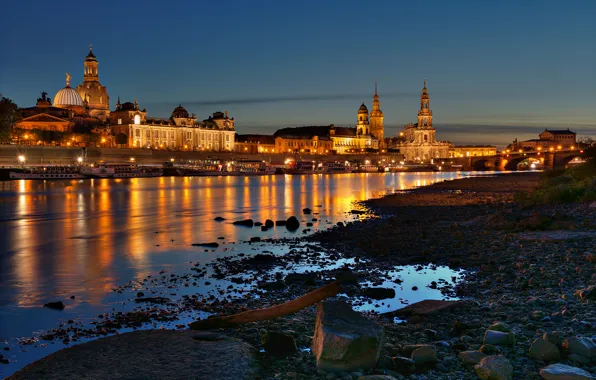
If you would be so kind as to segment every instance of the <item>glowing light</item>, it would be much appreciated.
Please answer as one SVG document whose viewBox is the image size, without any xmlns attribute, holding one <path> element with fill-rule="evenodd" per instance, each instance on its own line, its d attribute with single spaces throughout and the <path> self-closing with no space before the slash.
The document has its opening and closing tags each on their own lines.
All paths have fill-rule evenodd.
<svg viewBox="0 0 596 380">
<path fill-rule="evenodd" d="M 77 160 L 80 164 L 83 160 L 83 158 L 82 157 L 78 157 Z"/>
<path fill-rule="evenodd" d="M 170 162 L 174 162 L 176 160 L 174 158 L 170 158 Z"/>
<path fill-rule="evenodd" d="M 105 137 L 104 139 L 103 137 L 101 140 L 101 143 L 105 143 L 106 141 Z"/>
<path fill-rule="evenodd" d="M 130 160 L 132 162 L 136 161 L 135 160 L 135 158 L 134 157 L 130 157 L 129 161 Z"/>
<path fill-rule="evenodd" d="M 22 163 L 24 163 L 26 159 L 24 155 L 19 155 L 18 157 L 18 161 Z"/>
</svg>

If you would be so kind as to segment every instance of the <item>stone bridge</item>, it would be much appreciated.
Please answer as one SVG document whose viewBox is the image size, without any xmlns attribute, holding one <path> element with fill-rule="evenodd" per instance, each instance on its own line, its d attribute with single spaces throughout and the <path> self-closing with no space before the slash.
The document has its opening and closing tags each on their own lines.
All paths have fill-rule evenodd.
<svg viewBox="0 0 596 380">
<path fill-rule="evenodd" d="M 572 159 L 583 156 L 583 150 L 575 149 L 573 150 L 563 150 L 539 152 L 534 151 L 528 152 L 513 152 L 507 153 L 503 152 L 494 156 L 476 156 L 453 159 L 453 163 L 464 165 L 465 169 L 478 170 L 517 170 L 517 165 L 521 162 L 529 158 L 533 158 L 542 161 L 544 165 L 544 169 L 563 169 Z"/>
</svg>

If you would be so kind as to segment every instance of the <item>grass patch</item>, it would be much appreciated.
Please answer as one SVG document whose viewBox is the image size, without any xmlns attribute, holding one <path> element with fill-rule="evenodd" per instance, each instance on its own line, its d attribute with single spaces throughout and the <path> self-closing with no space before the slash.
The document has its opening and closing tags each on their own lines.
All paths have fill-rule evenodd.
<svg viewBox="0 0 596 380">
<path fill-rule="evenodd" d="M 556 170 L 544 173 L 540 184 L 537 190 L 532 193 L 521 193 L 516 195 L 515 200 L 519 203 L 524 205 L 554 203 L 560 203 L 583 202 L 596 201 L 596 160 L 593 159 L 582 165 L 564 170 Z"/>
</svg>

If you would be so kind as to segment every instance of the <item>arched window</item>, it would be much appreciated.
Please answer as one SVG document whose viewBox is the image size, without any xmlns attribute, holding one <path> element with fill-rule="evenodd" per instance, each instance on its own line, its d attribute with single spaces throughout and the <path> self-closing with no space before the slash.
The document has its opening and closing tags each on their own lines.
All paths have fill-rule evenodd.
<svg viewBox="0 0 596 380">
<path fill-rule="evenodd" d="M 424 136 L 424 140 L 425 142 L 428 141 L 428 135 L 425 134 Z"/>
<path fill-rule="evenodd" d="M 426 126 L 427 126 L 427 119 L 424 119 L 423 121 L 423 125 Z"/>
<path fill-rule="evenodd" d="M 140 114 L 139 116 L 138 114 L 134 116 L 134 124 L 139 125 L 141 124 L 141 119 Z"/>
<path fill-rule="evenodd" d="M 362 115 L 361 117 L 360 115 L 360 121 L 364 120 L 363 119 Z"/>
</svg>

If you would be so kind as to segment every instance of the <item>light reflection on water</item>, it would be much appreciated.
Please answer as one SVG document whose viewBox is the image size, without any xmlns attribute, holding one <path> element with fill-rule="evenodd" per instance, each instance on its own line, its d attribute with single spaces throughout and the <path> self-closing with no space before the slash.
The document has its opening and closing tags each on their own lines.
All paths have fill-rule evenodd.
<svg viewBox="0 0 596 380">
<path fill-rule="evenodd" d="M 40 308 L 47 301 L 64 300 L 71 312 L 80 314 L 95 313 L 115 300 L 112 289 L 132 279 L 138 279 L 166 267 L 179 268 L 190 261 L 208 261 L 224 253 L 230 243 L 248 240 L 254 235 L 262 238 L 302 236 L 301 231 L 291 232 L 284 228 L 276 228 L 262 233 L 260 229 L 234 226 L 231 221 L 248 218 L 263 222 L 267 219 L 278 220 L 294 215 L 304 222 L 319 218 L 312 230 L 324 229 L 337 222 L 353 219 L 345 213 L 353 208 L 353 202 L 442 181 L 477 174 L 473 173 L 366 173 L 334 175 L 296 175 L 252 177 L 174 177 L 56 181 L 13 181 L 0 183 L 0 340 L 26 335 L 41 328 L 53 327 L 59 316 L 53 311 Z M 218 250 L 207 252 L 190 244 L 214 241 L 224 243 Z M 301 215 L 304 207 L 313 208 L 313 215 Z M 227 218 L 225 222 L 214 222 L 216 216 Z M 68 300 L 71 295 L 77 296 L 75 300 Z"/>
</svg>

